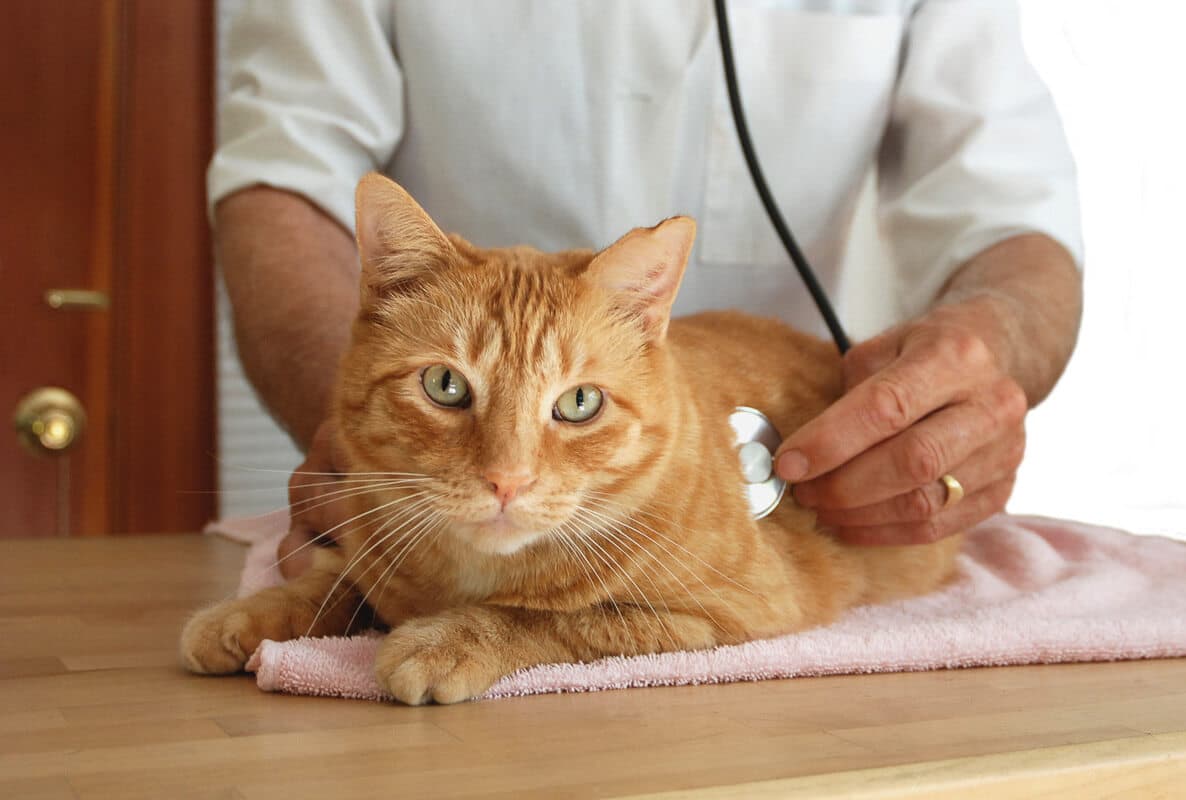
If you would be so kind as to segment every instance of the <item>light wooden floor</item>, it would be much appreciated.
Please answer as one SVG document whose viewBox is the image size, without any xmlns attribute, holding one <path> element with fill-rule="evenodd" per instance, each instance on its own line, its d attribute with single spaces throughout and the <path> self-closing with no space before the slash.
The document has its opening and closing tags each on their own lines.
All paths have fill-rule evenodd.
<svg viewBox="0 0 1186 800">
<path fill-rule="evenodd" d="M 0 542 L 0 798 L 595 797 L 671 792 L 668 796 L 779 797 L 834 795 L 846 797 L 1186 796 L 1186 660 L 862 676 L 514 699 L 448 707 L 409 708 L 375 703 L 265 695 L 245 676 L 217 679 L 188 676 L 175 664 L 175 636 L 187 610 L 232 591 L 243 551 L 235 544 L 196 537 Z"/>
</svg>

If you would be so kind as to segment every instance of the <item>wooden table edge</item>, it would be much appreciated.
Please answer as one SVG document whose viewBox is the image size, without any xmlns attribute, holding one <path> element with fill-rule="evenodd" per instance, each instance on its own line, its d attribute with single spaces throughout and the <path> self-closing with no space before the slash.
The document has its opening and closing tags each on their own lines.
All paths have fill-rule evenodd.
<svg viewBox="0 0 1186 800">
<path fill-rule="evenodd" d="M 622 795 L 617 800 L 712 800 L 743 796 L 753 800 L 771 800 L 775 798 L 842 797 L 857 800 L 893 800 L 897 798 L 1029 798 L 1044 792 L 1072 792 L 1077 799 L 1112 797 L 1139 790 L 1142 796 L 1182 789 L 1186 784 L 1186 732 L 1141 735 L 1086 743 L 831 773 L 824 773 L 793 778 L 653 793 Z"/>
</svg>

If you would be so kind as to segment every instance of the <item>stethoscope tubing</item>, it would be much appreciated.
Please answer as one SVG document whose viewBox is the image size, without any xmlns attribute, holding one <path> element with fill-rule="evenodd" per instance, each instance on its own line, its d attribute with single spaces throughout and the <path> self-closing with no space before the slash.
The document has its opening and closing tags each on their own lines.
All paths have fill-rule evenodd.
<svg viewBox="0 0 1186 800">
<path fill-rule="evenodd" d="M 714 0 L 716 18 L 726 82 L 732 115 L 746 163 L 764 208 L 778 236 L 825 322 L 840 353 L 845 354 L 850 348 L 850 342 L 825 292 L 788 226 L 764 177 L 749 131 L 741 101 L 732 50 L 725 0 Z"/>
</svg>

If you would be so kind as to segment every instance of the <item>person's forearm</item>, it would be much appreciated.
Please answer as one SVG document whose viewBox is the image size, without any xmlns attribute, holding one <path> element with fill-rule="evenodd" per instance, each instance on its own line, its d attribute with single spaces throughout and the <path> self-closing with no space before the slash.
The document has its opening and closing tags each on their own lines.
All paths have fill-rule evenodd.
<svg viewBox="0 0 1186 800">
<path fill-rule="evenodd" d="M 359 301 L 357 251 L 351 236 L 337 223 L 300 196 L 264 187 L 252 187 L 224 198 L 215 209 L 215 244 L 231 303 L 239 354 L 247 375 L 271 412 L 304 451 L 325 415 L 340 356 L 346 347 Z"/>
<path fill-rule="evenodd" d="M 961 267 L 948 282 L 935 303 L 937 309 L 957 311 L 991 347 L 1004 369 L 1024 390 L 1031 408 L 1046 397 L 1064 371 L 1076 342 L 1082 310 L 1082 276 L 1067 251 L 1052 239 L 1038 234 L 1026 234 L 1005 240 L 982 252 Z"/>
</svg>

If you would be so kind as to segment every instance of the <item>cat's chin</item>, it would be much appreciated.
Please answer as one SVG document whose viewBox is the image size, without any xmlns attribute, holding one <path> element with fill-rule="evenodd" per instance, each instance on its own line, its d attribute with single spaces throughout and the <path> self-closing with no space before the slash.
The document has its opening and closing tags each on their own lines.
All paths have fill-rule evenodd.
<svg viewBox="0 0 1186 800">
<path fill-rule="evenodd" d="M 460 534 L 474 550 L 493 555 L 510 555 L 528 546 L 543 537 L 544 533 L 533 527 L 525 527 L 514 522 L 502 514 L 494 518 L 479 522 L 468 523 L 455 529 L 455 533 Z"/>
</svg>

